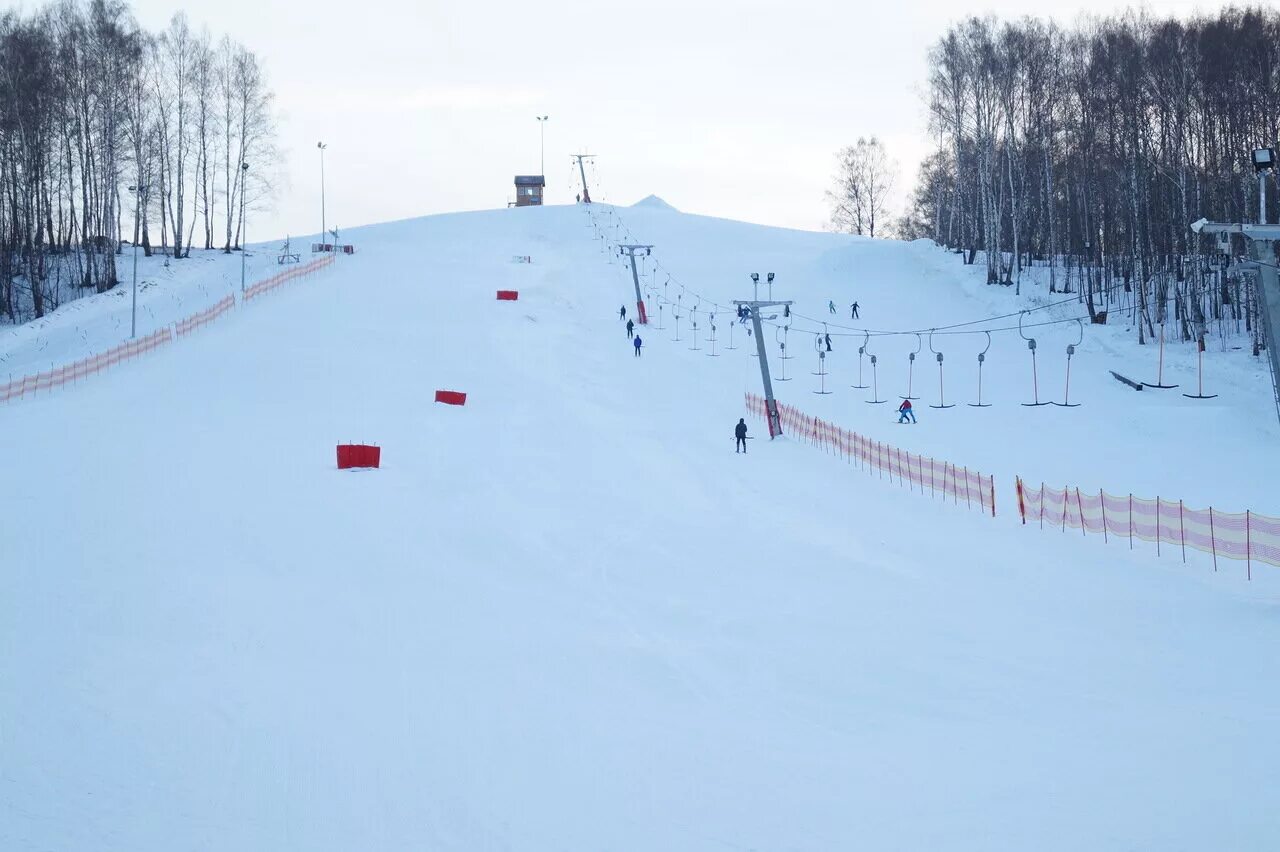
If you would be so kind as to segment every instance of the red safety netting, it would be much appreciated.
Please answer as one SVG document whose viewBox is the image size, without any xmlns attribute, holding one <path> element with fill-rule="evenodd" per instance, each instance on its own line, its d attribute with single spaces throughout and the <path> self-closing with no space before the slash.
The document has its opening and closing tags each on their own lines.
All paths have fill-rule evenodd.
<svg viewBox="0 0 1280 852">
<path fill-rule="evenodd" d="M 290 268 L 250 286 L 244 291 L 244 297 L 246 301 L 264 294 L 290 281 L 305 277 L 335 262 L 336 257 L 330 254 L 299 266 Z"/>
<path fill-rule="evenodd" d="M 1050 488 L 1045 485 L 1031 486 L 1019 477 L 1016 484 L 1022 521 L 1051 527 L 1079 529 L 1084 533 L 1101 534 L 1108 540 L 1115 538 L 1133 543 L 1134 539 L 1156 544 L 1159 553 L 1164 544 L 1178 548 L 1184 559 L 1187 547 L 1213 555 L 1215 566 L 1219 557 L 1246 561 L 1249 577 L 1253 560 L 1280 566 L 1280 520 L 1251 512 L 1229 513 L 1213 509 L 1191 509 L 1179 500 L 1139 498 L 1132 495 L 1116 496 L 1100 490 L 1091 492 L 1074 487 Z"/>
<path fill-rule="evenodd" d="M 175 323 L 174 330 L 177 336 L 183 336 L 199 329 L 220 317 L 235 306 L 234 296 L 228 295 L 211 307 Z"/>
<path fill-rule="evenodd" d="M 235 307 L 236 301 L 234 295 L 228 295 L 212 306 L 155 332 L 147 337 L 132 340 L 101 353 L 77 361 L 72 364 L 9 380 L 7 384 L 0 384 L 0 403 L 23 398 L 28 395 L 51 390 L 98 373 L 105 369 L 153 350 L 179 336 L 184 336 L 205 326 L 224 315 Z M 259 296 L 285 283 L 311 274 L 333 263 L 336 259 L 332 254 L 298 267 L 294 267 L 251 285 L 243 294 L 246 300 Z"/>
<path fill-rule="evenodd" d="M 135 339 L 98 354 L 77 361 L 72 364 L 11 380 L 6 384 L 0 386 L 0 402 L 6 402 L 44 391 L 49 391 L 67 384 L 76 382 L 123 362 L 155 349 L 173 340 L 173 332 L 168 326 L 146 337 Z"/>
<path fill-rule="evenodd" d="M 994 478 L 988 475 L 944 461 L 911 453 L 841 428 L 815 417 L 804 414 L 792 406 L 777 403 L 779 417 L 784 432 L 820 447 L 871 473 L 897 480 L 899 484 L 953 500 L 995 515 Z M 746 406 L 750 413 L 768 422 L 765 400 L 756 394 L 746 393 Z"/>
</svg>

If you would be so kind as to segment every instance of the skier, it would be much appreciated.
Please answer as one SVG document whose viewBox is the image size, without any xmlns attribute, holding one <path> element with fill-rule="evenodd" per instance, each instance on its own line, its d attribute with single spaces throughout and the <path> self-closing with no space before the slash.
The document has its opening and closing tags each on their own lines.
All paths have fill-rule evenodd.
<svg viewBox="0 0 1280 852">
<path fill-rule="evenodd" d="M 829 311 L 832 315 L 836 313 L 836 308 L 833 301 L 829 300 Z"/>
<path fill-rule="evenodd" d="M 831 340 L 830 334 L 824 334 L 824 340 L 827 353 L 832 351 Z"/>
<path fill-rule="evenodd" d="M 626 309 L 625 305 L 620 308 L 620 320 L 625 319 L 626 315 Z"/>
<path fill-rule="evenodd" d="M 859 304 L 855 301 L 851 306 L 851 319 L 859 319 Z"/>
<path fill-rule="evenodd" d="M 735 428 L 735 436 L 736 440 L 735 453 L 741 452 L 745 454 L 747 451 L 746 446 L 747 428 L 744 418 L 740 418 L 739 422 Z"/>
<path fill-rule="evenodd" d="M 636 335 L 633 339 L 634 355 L 639 358 L 641 354 L 642 340 L 640 336 Z"/>
<path fill-rule="evenodd" d="M 630 340 L 633 336 L 634 322 L 628 319 L 626 327 L 628 337 Z"/>
<path fill-rule="evenodd" d="M 912 424 L 917 423 L 910 400 L 904 399 L 898 410 L 900 415 L 899 424 L 906 422 L 909 417 Z"/>
</svg>

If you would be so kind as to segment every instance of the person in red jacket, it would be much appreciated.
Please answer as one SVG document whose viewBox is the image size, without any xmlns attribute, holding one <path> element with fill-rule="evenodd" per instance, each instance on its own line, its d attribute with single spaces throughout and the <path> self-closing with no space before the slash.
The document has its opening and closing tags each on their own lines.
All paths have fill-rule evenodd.
<svg viewBox="0 0 1280 852">
<path fill-rule="evenodd" d="M 914 414 L 912 405 L 909 399 L 904 399 L 898 410 L 900 415 L 899 423 L 907 422 L 909 416 L 911 424 L 917 422 Z"/>
</svg>

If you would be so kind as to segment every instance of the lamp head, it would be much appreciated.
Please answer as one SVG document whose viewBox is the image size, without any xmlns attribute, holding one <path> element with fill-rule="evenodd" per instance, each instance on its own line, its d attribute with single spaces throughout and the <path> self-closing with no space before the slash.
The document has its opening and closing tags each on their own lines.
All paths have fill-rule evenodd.
<svg viewBox="0 0 1280 852">
<path fill-rule="evenodd" d="M 1276 165 L 1277 153 L 1275 148 L 1267 147 L 1255 149 L 1252 156 L 1255 171 L 1259 173 L 1274 169 Z"/>
<path fill-rule="evenodd" d="M 775 273 L 771 272 L 770 271 L 767 275 L 767 282 L 772 283 L 775 277 Z"/>
<path fill-rule="evenodd" d="M 750 276 L 754 283 L 758 283 L 759 279 L 759 274 L 757 273 L 751 273 L 751 276 Z"/>
</svg>

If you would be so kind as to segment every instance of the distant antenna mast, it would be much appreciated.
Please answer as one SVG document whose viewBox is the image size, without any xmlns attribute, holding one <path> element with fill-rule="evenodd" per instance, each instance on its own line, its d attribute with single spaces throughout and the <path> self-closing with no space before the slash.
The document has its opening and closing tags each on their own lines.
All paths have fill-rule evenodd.
<svg viewBox="0 0 1280 852">
<path fill-rule="evenodd" d="M 584 160 L 593 158 L 595 155 L 587 154 L 573 154 L 572 157 L 576 160 L 579 167 L 582 184 L 582 201 L 589 204 L 591 201 L 589 194 L 586 177 L 585 178 Z"/>
</svg>

